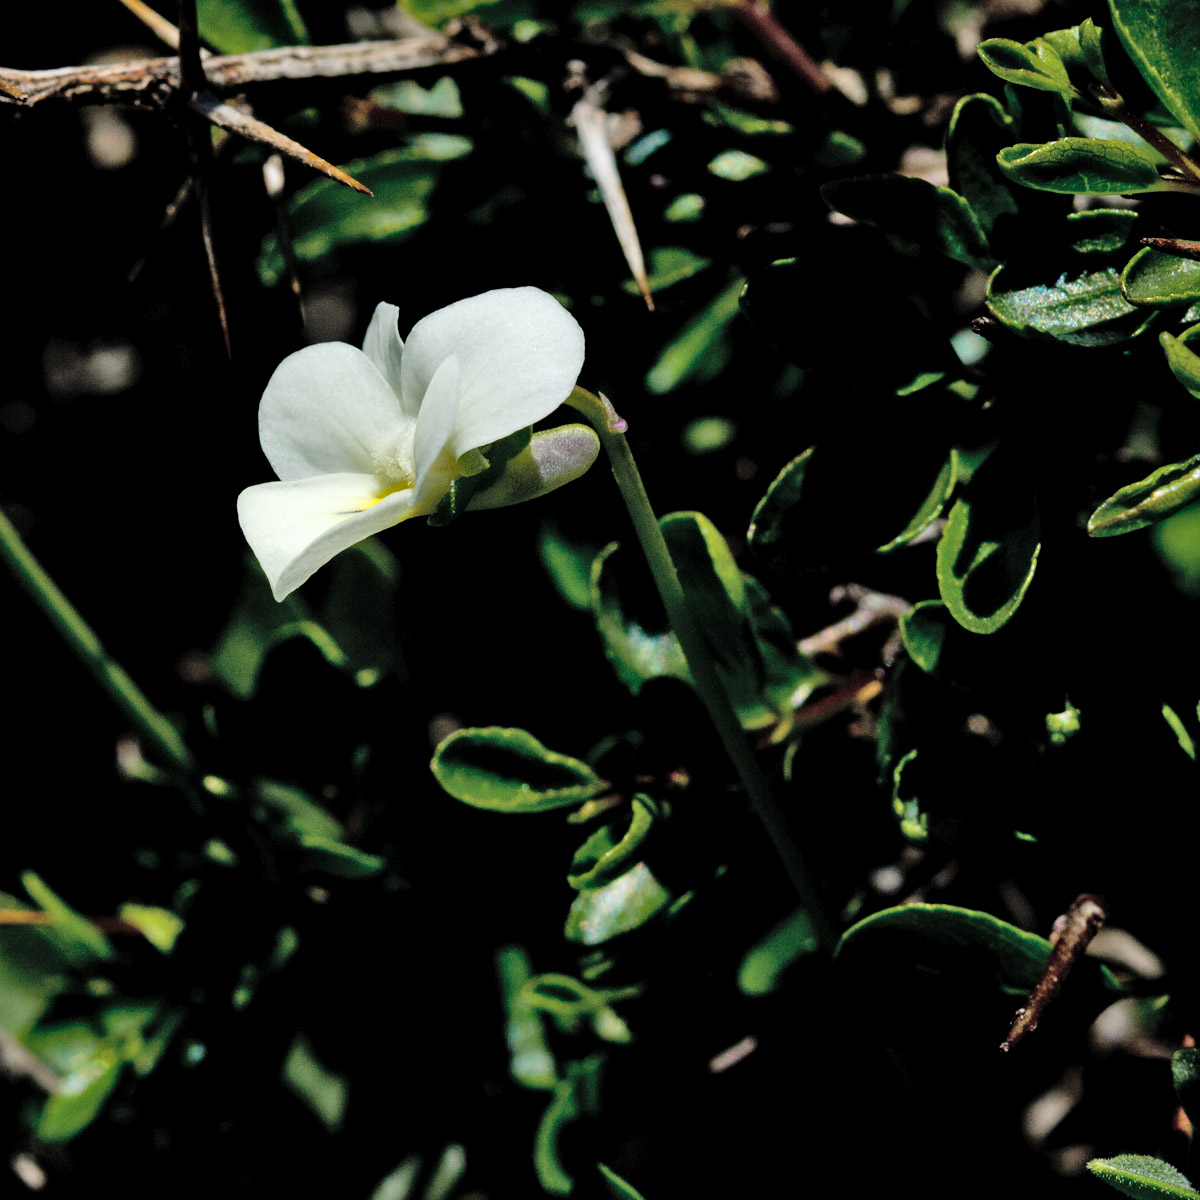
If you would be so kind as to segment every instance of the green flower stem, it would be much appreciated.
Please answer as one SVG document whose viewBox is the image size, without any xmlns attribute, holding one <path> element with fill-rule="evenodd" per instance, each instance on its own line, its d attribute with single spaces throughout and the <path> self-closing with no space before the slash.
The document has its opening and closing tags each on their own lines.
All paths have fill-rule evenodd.
<svg viewBox="0 0 1200 1200">
<path fill-rule="evenodd" d="M 694 621 L 658 521 L 650 503 L 625 434 L 626 425 L 607 400 L 577 387 L 565 402 L 580 411 L 594 427 L 608 458 L 644 555 L 702 701 L 755 812 L 764 827 L 787 874 L 810 917 L 823 947 L 831 953 L 837 941 L 813 878 L 773 796 L 722 683 L 702 635 Z"/>
<path fill-rule="evenodd" d="M 109 656 L 93 631 L 26 547 L 6 514 L 0 509 L 0 553 L 24 589 L 55 626 L 68 644 L 149 745 L 155 746 L 164 758 L 185 774 L 194 775 L 198 767 L 196 760 L 176 729 L 149 701 L 121 665 Z"/>
</svg>

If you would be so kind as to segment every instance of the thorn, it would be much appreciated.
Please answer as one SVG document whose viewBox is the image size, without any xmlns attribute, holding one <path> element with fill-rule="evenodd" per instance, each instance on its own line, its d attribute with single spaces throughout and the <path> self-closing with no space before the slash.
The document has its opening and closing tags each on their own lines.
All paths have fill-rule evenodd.
<svg viewBox="0 0 1200 1200">
<path fill-rule="evenodd" d="M 1200 242 L 1168 238 L 1152 237 L 1144 237 L 1139 240 L 1141 244 L 1167 254 L 1187 259 L 1200 261 Z"/>
<path fill-rule="evenodd" d="M 371 190 L 338 168 L 260 120 L 220 100 L 209 92 L 200 92 L 190 100 L 191 107 L 215 125 L 253 141 L 267 146 L 367 196 L 373 196 Z"/>
<path fill-rule="evenodd" d="M 173 224 L 179 212 L 191 194 L 193 186 L 192 178 L 189 174 L 183 181 L 174 196 L 165 209 L 157 232 L 161 234 Z M 145 265 L 147 254 L 143 253 L 131 269 L 127 278 L 128 283 L 135 282 Z"/>
<path fill-rule="evenodd" d="M 610 220 L 634 279 L 649 311 L 654 309 L 638 234 L 620 176 L 615 154 L 608 137 L 606 114 L 599 102 L 599 84 L 585 89 L 583 96 L 573 107 L 570 119 L 578 134 L 582 151 L 598 186 Z"/>
<path fill-rule="evenodd" d="M 179 0 L 179 27 L 177 32 L 181 82 L 186 93 L 196 95 L 205 90 L 207 83 L 201 56 L 201 50 L 198 33 L 196 0 Z"/>
<path fill-rule="evenodd" d="M 0 77 L 0 91 L 20 103 L 25 103 L 28 99 L 27 94 L 15 85 L 8 82 Z"/>
<path fill-rule="evenodd" d="M 210 282 L 222 332 L 227 358 L 232 359 L 231 344 L 227 311 L 221 283 L 212 232 L 212 222 L 207 183 L 208 168 L 212 157 L 212 143 L 207 128 L 192 122 L 186 122 L 192 162 L 192 187 L 199 205 L 202 238 L 209 272 Z"/>
</svg>

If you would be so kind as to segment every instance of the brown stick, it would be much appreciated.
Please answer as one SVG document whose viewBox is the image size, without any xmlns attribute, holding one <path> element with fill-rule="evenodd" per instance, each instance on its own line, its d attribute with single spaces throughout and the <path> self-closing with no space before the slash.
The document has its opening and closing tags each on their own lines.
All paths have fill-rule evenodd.
<svg viewBox="0 0 1200 1200">
<path fill-rule="evenodd" d="M 408 39 L 325 46 L 283 47 L 238 55 L 212 56 L 204 61 L 209 90 L 219 94 L 283 80 L 309 80 L 400 75 L 430 67 L 445 66 L 484 57 L 497 48 L 467 46 L 438 35 Z M 0 108 L 21 103 L 27 106 L 48 101 L 74 104 L 119 103 L 150 109 L 163 109 L 180 90 L 180 65 L 177 56 L 108 64 L 26 71 L 0 67 Z M 10 94 L 16 90 L 26 96 L 23 101 Z"/>
<path fill-rule="evenodd" d="M 750 30 L 768 53 L 804 81 L 815 94 L 822 95 L 830 91 L 833 85 L 821 66 L 776 18 L 767 8 L 753 0 L 741 0 L 733 8 L 734 15 Z"/>
<path fill-rule="evenodd" d="M 1016 1014 L 1008 1034 L 999 1048 L 1006 1053 L 1019 1041 L 1035 1029 L 1045 1009 L 1057 994 L 1065 978 L 1106 919 L 1107 913 L 1103 901 L 1097 896 L 1084 894 L 1077 897 L 1066 914 L 1058 919 L 1055 926 L 1058 936 L 1041 977 L 1025 1004 Z"/>
</svg>

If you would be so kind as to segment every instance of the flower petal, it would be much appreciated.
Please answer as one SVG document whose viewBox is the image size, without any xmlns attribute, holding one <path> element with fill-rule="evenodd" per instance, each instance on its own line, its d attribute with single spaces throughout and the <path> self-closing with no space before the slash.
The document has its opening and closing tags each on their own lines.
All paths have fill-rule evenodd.
<svg viewBox="0 0 1200 1200">
<path fill-rule="evenodd" d="M 392 441 L 403 418 L 399 398 L 365 353 L 347 344 L 334 342 L 310 346 L 284 359 L 267 384 L 259 410 L 260 442 L 269 462 L 281 480 L 295 480 L 325 473 L 367 473 L 373 470 L 373 455 Z"/>
<path fill-rule="evenodd" d="M 417 322 L 410 333 L 401 364 L 402 391 L 409 403 L 416 396 L 421 403 L 438 367 L 451 355 L 457 356 L 461 370 L 458 414 L 448 448 L 455 457 L 508 435 L 548 415 L 569 395 L 576 381 L 584 359 L 584 334 L 575 319 L 550 295 L 534 287 L 495 290 L 451 304 Z"/>
<path fill-rule="evenodd" d="M 257 485 L 245 489 L 238 498 L 238 516 L 244 534 L 270 582 L 275 600 L 281 600 L 307 580 L 315 571 L 344 549 L 405 519 L 432 511 L 433 504 L 416 504 L 412 488 L 379 496 L 384 485 L 374 474 L 340 473 Z"/>
<path fill-rule="evenodd" d="M 441 482 L 442 471 L 435 472 L 436 479 L 429 476 L 430 470 L 445 450 L 453 430 L 459 406 L 460 369 L 457 357 L 452 354 L 440 364 L 426 389 L 416 423 L 413 452 L 415 475 L 414 488 L 422 497 Z M 439 496 L 449 485 L 451 475 L 438 490 Z M 452 470 L 453 458 L 447 454 L 447 462 L 443 465 Z"/>
<path fill-rule="evenodd" d="M 397 322 L 399 313 L 399 307 L 382 301 L 377 307 L 364 337 L 362 350 L 391 386 L 403 405 L 401 390 L 401 363 L 404 346 L 398 332 Z M 411 407 L 403 409 L 415 420 L 417 413 L 417 406 L 415 400 Z"/>
<path fill-rule="evenodd" d="M 588 426 L 572 424 L 534 433 L 529 445 L 506 464 L 503 474 L 488 488 L 473 495 L 466 506 L 468 510 L 502 507 L 539 497 L 581 476 L 597 458 L 601 446 L 596 433 Z"/>
</svg>

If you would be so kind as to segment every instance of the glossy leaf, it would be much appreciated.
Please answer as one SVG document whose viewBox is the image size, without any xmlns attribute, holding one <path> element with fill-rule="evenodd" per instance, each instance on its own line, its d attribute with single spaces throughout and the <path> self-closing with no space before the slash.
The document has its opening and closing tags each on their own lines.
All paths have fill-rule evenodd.
<svg viewBox="0 0 1200 1200">
<path fill-rule="evenodd" d="M 309 36 L 294 0 L 197 0 L 196 13 L 200 37 L 221 54 L 239 54 L 289 45 L 307 44 Z"/>
<path fill-rule="evenodd" d="M 1127 209 L 1108 209 L 1098 208 L 1068 214 L 1065 219 L 1066 228 L 1071 241 L 1071 251 L 1080 256 L 1117 254 L 1124 250 L 1133 234 L 1138 221 L 1138 213 Z"/>
<path fill-rule="evenodd" d="M 999 169 L 996 156 L 1002 148 L 1010 144 L 1012 120 L 999 102 L 990 95 L 978 93 L 960 98 L 954 109 L 945 140 L 949 187 L 968 203 L 984 235 L 990 237 L 998 220 L 1016 215 L 1019 207 L 1008 180 Z"/>
<path fill-rule="evenodd" d="M 877 945 L 882 938 L 907 939 L 903 944 L 911 948 L 911 962 L 918 967 L 923 964 L 943 970 L 965 955 L 987 954 L 997 985 L 1010 995 L 1027 995 L 1040 978 L 1053 947 L 1047 939 L 1023 930 L 988 913 L 945 904 L 913 903 L 885 909 L 858 922 L 843 934 L 835 951 L 839 956 Z M 1107 991 L 1121 992 L 1121 985 L 1109 971 L 1095 960 L 1086 960 L 1075 967 L 1098 973 Z"/>
<path fill-rule="evenodd" d="M 672 896 L 655 878 L 645 863 L 638 863 L 616 879 L 598 888 L 581 891 L 576 897 L 569 910 L 564 932 L 566 940 L 587 946 L 596 946 L 637 928 L 665 909 Z"/>
<path fill-rule="evenodd" d="M 821 188 L 822 199 L 833 208 L 857 220 L 878 226 L 888 232 L 928 246 L 965 265 L 985 268 L 995 263 L 979 220 L 966 199 L 948 187 L 936 187 L 924 180 L 893 174 L 864 176 L 831 182 Z"/>
<path fill-rule="evenodd" d="M 809 917 L 803 909 L 798 909 L 774 927 L 746 954 L 740 966 L 737 979 L 738 987 L 744 994 L 753 996 L 769 994 L 777 989 L 786 970 L 795 962 L 819 949 L 819 943 Z"/>
<path fill-rule="evenodd" d="M 538 812 L 578 804 L 603 792 L 608 786 L 585 762 L 549 750 L 523 729 L 484 727 L 456 731 L 438 745 L 430 766 L 438 782 L 451 796 L 475 807 L 501 812 Z"/>
<path fill-rule="evenodd" d="M 1049 43 L 1041 39 L 1033 43 L 1023 44 L 1009 39 L 996 38 L 983 41 L 977 48 L 977 53 L 989 69 L 1006 82 L 1036 89 L 1069 95 L 1075 92 L 1061 58 Z"/>
<path fill-rule="evenodd" d="M 1109 1159 L 1094 1159 L 1087 1163 L 1088 1170 L 1115 1189 L 1134 1200 L 1197 1200 L 1200 1194 L 1183 1174 L 1163 1160 L 1143 1155 L 1120 1155 Z"/>
<path fill-rule="evenodd" d="M 1200 324 L 1187 329 L 1177 337 L 1165 332 L 1160 335 L 1160 343 L 1163 348 L 1169 366 L 1176 379 L 1196 398 L 1200 399 L 1200 351 Z"/>
<path fill-rule="evenodd" d="M 630 817 L 626 826 L 613 822 L 595 831 L 574 854 L 567 880 L 571 887 L 578 889 L 593 888 L 606 884 L 629 868 L 641 853 L 641 848 L 658 816 L 660 808 L 648 797 L 637 795 L 632 798 Z"/>
<path fill-rule="evenodd" d="M 1196 35 L 1196 10 L 1192 0 L 1108 0 L 1114 29 L 1125 50 L 1162 103 L 1190 133 L 1200 138 L 1200 42 Z"/>
<path fill-rule="evenodd" d="M 347 172 L 373 191 L 373 197 L 361 196 L 324 177 L 300 189 L 286 205 L 295 256 L 300 264 L 332 269 L 336 250 L 356 244 L 394 243 L 411 233 L 428 218 L 427 202 L 440 175 L 440 164 L 469 154 L 471 142 L 458 135 L 422 134 L 405 146 L 342 165 Z M 256 265 L 264 285 L 271 286 L 284 277 L 285 265 L 276 234 L 267 235 Z"/>
<path fill-rule="evenodd" d="M 1200 262 L 1161 252 L 1151 247 L 1144 247 L 1130 260 L 1122 274 L 1121 283 L 1124 295 L 1132 303 L 1142 305 L 1167 306 L 1186 306 L 1200 299 Z"/>
<path fill-rule="evenodd" d="M 941 601 L 926 600 L 918 603 L 912 610 L 901 617 L 899 625 L 904 646 L 910 657 L 926 673 L 937 674 L 950 625 L 948 609 Z"/>
<path fill-rule="evenodd" d="M 1155 160 L 1123 141 L 1077 137 L 1065 137 L 1049 143 L 1020 143 L 1001 150 L 996 158 L 1000 169 L 1012 182 L 1040 190 L 1058 193 L 1092 195 L 1123 194 L 1154 190 L 1160 181 Z"/>
<path fill-rule="evenodd" d="M 753 513 L 747 541 L 776 570 L 803 570 L 850 561 L 857 555 L 894 550 L 912 540 L 938 517 L 955 484 L 958 457 L 934 439 L 915 435 L 903 420 L 883 426 L 869 439 L 857 436 L 829 439 L 797 456 L 777 475 Z M 877 502 L 881 495 L 889 497 L 887 505 Z"/>
<path fill-rule="evenodd" d="M 940 595 L 954 619 L 972 633 L 989 634 L 1002 627 L 1017 610 L 1034 576 L 1040 549 L 1040 524 L 1036 497 L 1023 471 L 1000 451 L 995 451 L 973 475 L 961 497 L 952 508 L 937 549 L 937 576 Z"/>
<path fill-rule="evenodd" d="M 1095 79 L 1106 84 L 1110 83 L 1105 57 L 1105 49 L 1112 36 L 1099 26 L 1089 17 L 1080 24 L 1078 37 L 1082 56 L 1087 67 Z"/>
<path fill-rule="evenodd" d="M 1107 266 L 1056 273 L 1050 263 L 1045 263 L 1041 280 L 1027 282 L 1028 273 L 1017 275 L 1008 267 L 1000 267 L 989 280 L 987 302 L 990 313 L 1005 326 L 1024 335 L 1046 338 L 1081 347 L 1097 347 L 1121 344 L 1145 331 L 1154 317 L 1127 302 L 1122 293 L 1119 274 L 1115 267 Z"/>
<path fill-rule="evenodd" d="M 1200 498 L 1200 454 L 1184 462 L 1164 465 L 1142 480 L 1125 486 L 1108 499 L 1093 513 L 1088 522 L 1088 534 L 1093 537 L 1110 537 L 1140 529 L 1164 518 Z"/>
</svg>

